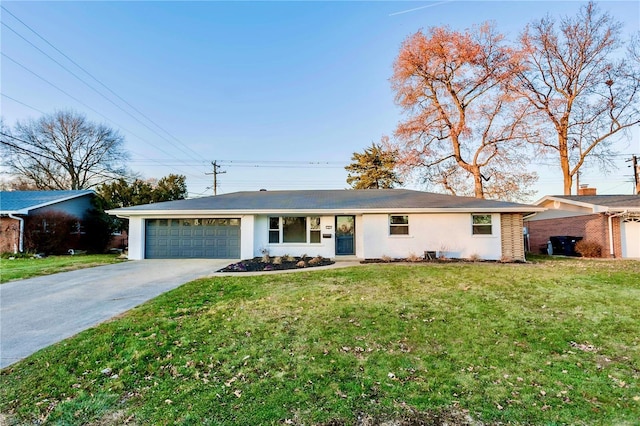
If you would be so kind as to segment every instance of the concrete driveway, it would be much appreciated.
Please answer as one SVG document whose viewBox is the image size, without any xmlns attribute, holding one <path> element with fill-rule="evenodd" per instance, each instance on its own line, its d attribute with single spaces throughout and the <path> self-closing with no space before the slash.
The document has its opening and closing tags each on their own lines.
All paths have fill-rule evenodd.
<svg viewBox="0 0 640 426">
<path fill-rule="evenodd" d="M 185 259 L 181 260 L 150 260 L 132 261 L 6 283 L 0 286 L 0 369 L 8 366 L 45 347 L 69 337 L 122 313 L 144 302 L 194 279 L 210 275 L 234 260 Z"/>
</svg>

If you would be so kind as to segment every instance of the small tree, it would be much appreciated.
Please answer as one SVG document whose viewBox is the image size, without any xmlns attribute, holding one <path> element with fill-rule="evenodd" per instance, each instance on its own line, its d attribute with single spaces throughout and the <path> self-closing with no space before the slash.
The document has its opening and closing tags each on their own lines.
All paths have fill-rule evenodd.
<svg viewBox="0 0 640 426">
<path fill-rule="evenodd" d="M 58 111 L 56 113 L 23 123 L 18 122 L 12 134 L 4 128 L 0 133 L 0 144 L 3 156 L 3 163 L 11 173 L 29 182 L 38 189 L 49 190 L 74 190 L 91 188 L 118 177 L 126 175 L 127 171 L 125 166 L 128 156 L 123 147 L 124 139 L 118 132 L 104 125 L 89 122 L 84 115 L 68 111 Z"/>
<path fill-rule="evenodd" d="M 186 177 L 183 175 L 170 174 L 162 178 L 161 178 L 153 189 L 152 200 L 154 202 L 159 202 L 176 200 L 185 199 L 188 194 L 186 183 Z"/>
<path fill-rule="evenodd" d="M 393 150 L 385 150 L 382 144 L 373 143 L 370 147 L 366 148 L 363 153 L 353 153 L 351 164 L 345 167 L 348 172 L 347 182 L 354 189 L 377 189 L 392 188 L 396 185 L 401 185 L 402 183 L 394 170 L 397 153 Z M 383 138 L 383 142 L 386 142 L 386 138 Z"/>
<path fill-rule="evenodd" d="M 177 200 L 186 198 L 187 194 L 186 179 L 184 175 L 170 174 L 157 181 L 153 180 L 144 181 L 137 179 L 131 183 L 122 178 L 112 182 L 101 185 L 97 190 L 99 196 L 101 201 L 98 210 L 102 211 L 110 209 L 126 207 L 157 202 Z M 113 219 L 113 230 L 126 230 L 127 226 L 125 219 Z M 96 218 L 98 222 L 104 219 Z"/>
<path fill-rule="evenodd" d="M 170 174 L 157 181 L 153 180 L 146 181 L 137 179 L 130 183 L 122 178 L 112 182 L 101 185 L 96 191 L 104 201 L 104 208 L 107 209 L 119 208 L 150 203 L 185 199 L 187 195 L 186 177 L 183 175 Z"/>
</svg>

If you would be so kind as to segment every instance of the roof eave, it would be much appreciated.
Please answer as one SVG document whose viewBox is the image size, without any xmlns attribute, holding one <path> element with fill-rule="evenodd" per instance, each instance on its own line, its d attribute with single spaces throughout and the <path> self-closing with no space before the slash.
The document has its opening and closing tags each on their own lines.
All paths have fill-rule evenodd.
<svg viewBox="0 0 640 426">
<path fill-rule="evenodd" d="M 541 199 L 535 202 L 534 205 L 539 205 L 546 201 L 555 201 L 568 204 L 592 209 L 595 209 L 600 206 L 596 204 L 572 200 L 554 196 L 546 196 Z"/>
<path fill-rule="evenodd" d="M 510 213 L 524 213 L 541 212 L 547 210 L 542 207 L 529 206 L 526 208 L 515 207 L 501 208 L 407 208 L 363 209 L 271 209 L 249 210 L 245 209 L 233 210 L 198 209 L 186 210 L 136 210 L 120 211 L 120 209 L 107 210 L 106 213 L 115 216 L 123 218 L 136 217 L 178 216 L 182 217 L 204 215 L 224 216 L 235 215 L 282 215 L 286 214 L 321 215 L 350 214 L 382 214 L 405 213 Z"/>
</svg>

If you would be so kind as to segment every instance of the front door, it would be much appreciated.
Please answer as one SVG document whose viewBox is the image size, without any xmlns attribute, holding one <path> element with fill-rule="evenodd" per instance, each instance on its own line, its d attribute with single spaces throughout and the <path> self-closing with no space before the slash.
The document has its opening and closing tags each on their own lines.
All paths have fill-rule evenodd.
<svg viewBox="0 0 640 426">
<path fill-rule="evenodd" d="M 355 216 L 336 216 L 336 229 L 335 233 L 336 237 L 336 255 L 355 255 Z"/>
</svg>

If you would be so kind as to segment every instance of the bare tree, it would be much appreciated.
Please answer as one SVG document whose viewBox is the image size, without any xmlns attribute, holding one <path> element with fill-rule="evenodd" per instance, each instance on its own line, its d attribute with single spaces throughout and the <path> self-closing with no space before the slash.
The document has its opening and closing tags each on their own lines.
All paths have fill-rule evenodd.
<svg viewBox="0 0 640 426">
<path fill-rule="evenodd" d="M 503 36 L 497 32 L 492 24 L 487 23 L 464 32 L 453 31 L 445 27 L 431 28 L 426 35 L 420 31 L 405 39 L 395 63 L 392 81 L 397 103 L 404 109 L 409 119 L 400 123 L 396 131 L 399 169 L 406 175 L 417 173 L 425 183 L 440 187 L 454 194 L 475 196 L 479 198 L 501 198 L 507 194 L 509 199 L 524 197 L 535 176 L 519 166 L 523 160 L 522 149 L 525 145 L 524 125 L 529 111 L 517 102 L 507 89 L 511 79 L 519 72 L 519 52 L 505 45 Z"/>
<path fill-rule="evenodd" d="M 50 190 L 57 189 L 82 189 L 91 188 L 118 177 L 125 176 L 127 172 L 125 165 L 129 156 L 123 147 L 124 139 L 118 132 L 104 125 L 90 122 L 83 115 L 67 111 L 61 111 L 26 123 L 18 123 L 12 133 L 4 130 L 0 133 L 0 143 L 3 152 L 4 164 L 12 174 L 40 189 Z"/>
<path fill-rule="evenodd" d="M 633 49 L 627 61 L 619 53 L 621 25 L 608 14 L 600 12 L 595 3 L 591 2 L 581 8 L 576 17 L 564 17 L 558 24 L 549 16 L 529 25 L 521 36 L 521 43 L 525 53 L 523 60 L 525 67 L 519 76 L 515 90 L 520 93 L 537 112 L 537 119 L 531 121 L 531 127 L 536 126 L 542 135 L 545 131 L 548 136 L 539 138 L 536 142 L 543 153 L 552 153 L 557 156 L 562 175 L 565 195 L 570 195 L 574 178 L 589 157 L 595 160 L 606 170 L 610 158 L 612 137 L 617 134 L 640 122 L 638 110 L 638 94 L 640 85 L 638 60 L 633 60 Z"/>
</svg>

